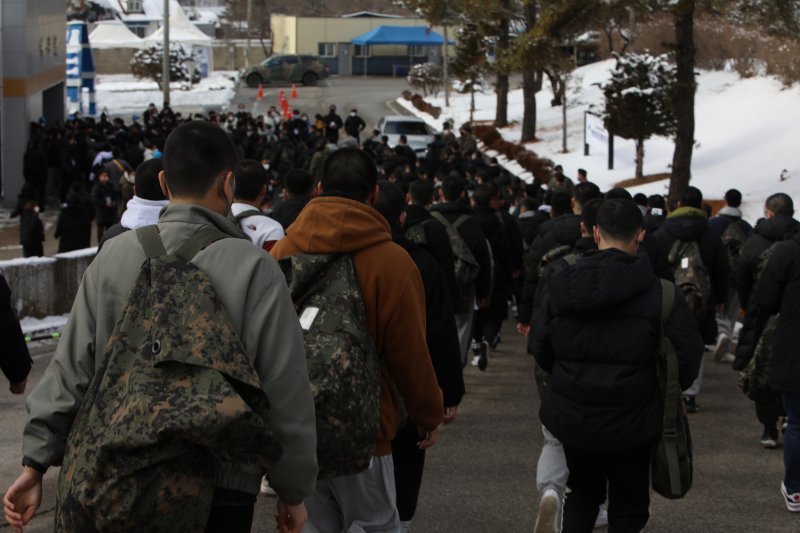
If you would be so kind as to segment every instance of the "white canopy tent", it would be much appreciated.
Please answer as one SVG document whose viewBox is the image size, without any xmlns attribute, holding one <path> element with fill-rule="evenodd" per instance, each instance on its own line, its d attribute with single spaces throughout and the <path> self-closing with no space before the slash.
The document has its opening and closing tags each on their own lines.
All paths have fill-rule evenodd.
<svg viewBox="0 0 800 533">
<path fill-rule="evenodd" d="M 117 20 L 108 20 L 106 21 L 99 21 L 94 29 L 89 35 L 89 40 L 90 46 L 94 49 L 106 49 L 129 48 L 141 49 L 146 46 L 145 41 L 130 31 L 125 24 Z"/>
<path fill-rule="evenodd" d="M 188 18 L 180 6 L 174 6 L 170 2 L 169 29 L 169 40 L 171 44 L 180 44 L 190 49 L 202 77 L 207 77 L 213 68 L 213 38 L 207 35 L 197 28 Z M 163 26 L 145 39 L 146 45 L 158 45 L 163 44 L 164 36 L 164 30 Z"/>
</svg>

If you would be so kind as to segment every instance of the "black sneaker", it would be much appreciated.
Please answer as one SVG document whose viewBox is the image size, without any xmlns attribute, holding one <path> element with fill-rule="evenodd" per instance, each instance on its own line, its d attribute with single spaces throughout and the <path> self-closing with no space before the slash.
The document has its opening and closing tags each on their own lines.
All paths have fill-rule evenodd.
<svg viewBox="0 0 800 533">
<path fill-rule="evenodd" d="M 684 404 L 686 413 L 690 413 L 691 414 L 696 413 L 700 411 L 700 407 L 696 402 L 696 396 L 683 395 Z"/>
<path fill-rule="evenodd" d="M 779 447 L 778 436 L 778 431 L 776 427 L 765 427 L 764 431 L 761 438 L 760 443 L 765 449 L 776 449 Z"/>
<path fill-rule="evenodd" d="M 478 367 L 481 371 L 485 371 L 488 365 L 488 361 L 489 343 L 485 340 L 480 343 L 480 353 L 478 363 Z"/>
<path fill-rule="evenodd" d="M 497 347 L 501 341 L 501 337 L 498 333 L 491 342 L 491 349 L 494 351 Z"/>
</svg>

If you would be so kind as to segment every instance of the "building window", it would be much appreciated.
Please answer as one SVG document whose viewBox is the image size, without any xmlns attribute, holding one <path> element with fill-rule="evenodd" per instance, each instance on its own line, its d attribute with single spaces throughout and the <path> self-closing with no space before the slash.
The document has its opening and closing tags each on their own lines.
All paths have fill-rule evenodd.
<svg viewBox="0 0 800 533">
<path fill-rule="evenodd" d="M 322 57 L 335 57 L 336 53 L 336 47 L 335 43 L 318 43 L 318 55 Z"/>
<path fill-rule="evenodd" d="M 147 33 L 147 25 L 129 25 L 128 28 L 131 32 L 141 38 L 145 38 Z"/>
<path fill-rule="evenodd" d="M 142 0 L 126 0 L 127 7 L 126 11 L 129 13 L 143 13 L 142 4 Z"/>
<path fill-rule="evenodd" d="M 359 58 L 370 57 L 371 53 L 370 47 L 356 44 L 354 47 L 354 53 L 353 57 Z"/>
<path fill-rule="evenodd" d="M 428 54 L 425 46 L 419 45 L 413 45 L 408 47 L 409 49 L 409 57 L 427 57 Z"/>
</svg>

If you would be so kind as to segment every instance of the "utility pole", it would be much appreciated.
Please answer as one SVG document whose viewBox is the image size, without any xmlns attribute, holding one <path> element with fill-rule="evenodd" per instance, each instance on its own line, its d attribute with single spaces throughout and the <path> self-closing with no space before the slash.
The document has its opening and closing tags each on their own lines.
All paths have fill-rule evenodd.
<svg viewBox="0 0 800 533">
<path fill-rule="evenodd" d="M 170 59 L 169 36 L 169 19 L 170 11 L 169 7 L 170 0 L 164 0 L 163 19 L 164 28 L 163 37 L 164 39 L 163 44 L 162 79 L 163 101 L 165 107 L 170 105 Z"/>
<path fill-rule="evenodd" d="M 636 15 L 634 7 L 629 7 L 629 27 L 630 25 L 629 34 L 629 53 L 635 53 L 636 26 Z"/>
<path fill-rule="evenodd" d="M 251 40 L 252 22 L 253 0 L 247 0 L 247 12 L 246 10 L 247 25 L 246 56 L 246 64 L 251 64 Z"/>
<path fill-rule="evenodd" d="M 447 22 L 444 22 L 444 27 L 443 67 L 444 92 L 445 98 L 445 107 L 449 108 L 450 102 L 449 68 L 448 61 L 448 29 Z"/>
</svg>

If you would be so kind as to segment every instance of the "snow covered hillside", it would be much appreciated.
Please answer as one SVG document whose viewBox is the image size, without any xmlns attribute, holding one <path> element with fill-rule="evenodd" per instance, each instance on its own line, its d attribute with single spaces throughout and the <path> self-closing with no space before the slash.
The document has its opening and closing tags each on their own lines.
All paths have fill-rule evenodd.
<svg viewBox="0 0 800 533">
<path fill-rule="evenodd" d="M 736 73 L 700 71 L 696 101 L 696 126 L 692 184 L 700 188 L 708 199 L 721 199 L 727 189 L 734 187 L 743 192 L 745 217 L 752 221 L 760 217 L 765 198 L 774 192 L 785 192 L 800 202 L 800 86 L 784 89 L 776 79 L 762 77 L 743 79 Z M 601 111 L 604 99 L 598 85 L 607 81 L 615 61 L 611 60 L 579 68 L 573 73 L 568 92 L 568 154 L 561 151 L 561 108 L 550 107 L 552 93 L 548 84 L 537 96 L 538 112 L 537 135 L 541 140 L 526 147 L 564 166 L 565 174 L 576 177 L 578 167 L 588 169 L 589 179 L 608 189 L 616 182 L 634 177 L 634 142 L 615 138 L 615 170 L 607 171 L 607 154 L 594 150 L 589 157 L 583 156 L 583 132 L 584 112 L 590 110 Z M 671 139 L 653 138 L 645 143 L 644 175 L 670 172 L 674 144 Z M 469 119 L 469 95 L 452 94 L 450 108 L 437 120 L 415 109 L 401 97 L 397 102 L 435 126 L 440 127 L 443 120 L 452 118 L 458 126 Z M 521 130 L 519 123 L 523 115 L 522 92 L 520 88 L 509 94 L 509 120 L 516 123 L 500 131 L 506 140 L 518 142 Z M 476 120 L 493 120 L 495 112 L 495 94 L 488 93 L 476 96 Z M 667 180 L 632 188 L 631 192 L 666 193 Z M 444 108 L 443 96 L 426 99 L 433 105 Z M 789 178 L 780 182 L 781 173 Z"/>
</svg>

